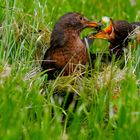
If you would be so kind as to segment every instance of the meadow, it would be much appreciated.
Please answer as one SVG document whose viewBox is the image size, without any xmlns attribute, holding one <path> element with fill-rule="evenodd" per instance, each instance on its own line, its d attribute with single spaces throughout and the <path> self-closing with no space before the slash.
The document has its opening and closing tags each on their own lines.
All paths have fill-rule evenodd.
<svg viewBox="0 0 140 140">
<path fill-rule="evenodd" d="M 41 71 L 40 64 L 46 49 L 49 47 L 50 36 L 54 25 L 60 16 L 68 12 L 76 11 L 81 13 L 90 19 L 100 21 L 104 15 L 117 20 L 126 20 L 129 22 L 140 21 L 140 1 L 138 0 L 86 0 L 4 0 L 0 0 L 0 140 L 7 140 L 75 140 L 116 140 L 120 139 L 127 140 L 136 140 L 140 139 L 140 45 L 134 42 L 134 49 L 132 50 L 132 45 L 130 41 L 128 52 L 123 59 L 124 63 L 124 67 L 120 68 L 121 60 L 112 62 L 107 64 L 102 64 L 100 61 L 100 55 L 94 63 L 94 67 L 91 71 L 91 76 L 81 77 L 79 73 L 74 73 L 73 75 L 66 77 L 59 77 L 51 82 L 47 80 L 47 75 L 44 75 Z M 53 101 L 53 93 L 61 94 L 64 90 L 66 93 L 71 91 L 79 95 L 79 101 L 76 109 L 73 113 L 73 105 L 72 103 L 67 112 L 63 108 Z M 108 42 L 100 39 L 95 41 L 89 50 L 93 53 L 108 52 Z M 62 125 L 61 118 L 63 112 L 67 117 Z M 55 113 L 55 117 L 52 118 L 52 107 Z M 88 31 L 84 31 L 81 35 L 82 38 Z"/>
</svg>

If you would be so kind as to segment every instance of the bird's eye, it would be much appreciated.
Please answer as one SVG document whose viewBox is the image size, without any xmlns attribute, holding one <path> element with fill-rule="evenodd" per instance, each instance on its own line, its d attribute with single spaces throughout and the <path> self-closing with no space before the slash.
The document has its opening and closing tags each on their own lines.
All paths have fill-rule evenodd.
<svg viewBox="0 0 140 140">
<path fill-rule="evenodd" d="M 80 16 L 80 20 L 83 20 L 83 18 L 84 17 Z"/>
</svg>

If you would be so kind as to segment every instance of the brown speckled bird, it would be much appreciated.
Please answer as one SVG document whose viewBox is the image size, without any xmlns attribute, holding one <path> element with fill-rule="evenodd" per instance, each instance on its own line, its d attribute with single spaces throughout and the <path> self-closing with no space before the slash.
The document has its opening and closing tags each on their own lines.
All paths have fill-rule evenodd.
<svg viewBox="0 0 140 140">
<path fill-rule="evenodd" d="M 110 55 L 115 54 L 116 56 L 116 58 L 118 58 L 123 55 L 124 51 L 124 48 L 127 48 L 128 44 L 129 41 L 131 40 L 129 36 L 134 29 L 138 26 L 140 26 L 140 22 L 138 22 L 128 23 L 127 21 L 123 20 L 114 20 L 110 19 L 110 23 L 109 26 L 108 26 L 99 32 L 95 35 L 91 35 L 91 38 L 95 38 L 108 39 L 108 40 L 110 43 L 109 47 L 109 51 Z"/>
<path fill-rule="evenodd" d="M 72 13 L 68 13 L 62 16 L 55 25 L 51 36 L 50 48 L 46 51 L 42 65 L 43 70 L 47 70 L 48 75 L 48 79 L 54 79 L 58 74 L 61 70 L 63 73 L 63 75 L 68 75 L 72 73 L 76 68 L 78 64 L 83 65 L 85 66 L 88 62 L 88 57 L 87 50 L 83 42 L 80 37 L 80 34 L 83 29 L 88 28 L 95 28 L 101 25 L 99 24 L 101 23 L 90 21 L 85 17 L 79 13 L 71 12 Z"/>
</svg>

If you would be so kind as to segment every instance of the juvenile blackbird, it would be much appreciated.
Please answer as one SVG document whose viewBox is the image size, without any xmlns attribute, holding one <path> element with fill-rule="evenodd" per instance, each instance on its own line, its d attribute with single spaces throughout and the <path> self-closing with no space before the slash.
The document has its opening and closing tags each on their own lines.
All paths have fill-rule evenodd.
<svg viewBox="0 0 140 140">
<path fill-rule="evenodd" d="M 138 22 L 128 23 L 127 21 L 123 20 L 114 20 L 110 19 L 110 23 L 107 27 L 100 31 L 95 35 L 91 35 L 91 38 L 95 38 L 108 39 L 108 40 L 110 43 L 109 47 L 109 51 L 110 55 L 115 54 L 116 58 L 118 58 L 123 55 L 124 51 L 124 48 L 127 48 L 128 44 L 129 41 L 131 40 L 129 35 L 130 35 L 135 28 L 139 26 L 140 26 L 140 22 Z"/>
<path fill-rule="evenodd" d="M 51 35 L 50 47 L 46 52 L 43 59 L 42 66 L 43 70 L 46 70 L 48 74 L 48 79 L 54 79 L 58 74 L 58 73 L 62 72 L 64 76 L 71 74 L 76 69 L 78 64 L 83 65 L 85 66 L 88 62 L 88 57 L 87 50 L 83 42 L 80 38 L 80 34 L 83 29 L 88 28 L 95 28 L 101 25 L 100 24 L 100 23 L 93 21 L 89 21 L 87 18 L 80 14 L 75 12 L 70 12 L 72 13 L 67 13 L 61 17 L 60 18 L 55 25 Z"/>
</svg>

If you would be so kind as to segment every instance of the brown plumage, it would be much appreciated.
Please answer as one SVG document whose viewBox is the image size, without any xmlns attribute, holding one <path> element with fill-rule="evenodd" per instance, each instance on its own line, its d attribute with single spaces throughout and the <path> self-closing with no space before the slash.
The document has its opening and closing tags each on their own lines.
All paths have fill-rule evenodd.
<svg viewBox="0 0 140 140">
<path fill-rule="evenodd" d="M 85 66 L 88 62 L 88 56 L 86 48 L 84 44 L 80 38 L 80 34 L 83 29 L 86 28 L 90 27 L 94 27 L 94 28 L 99 26 L 99 23 L 90 21 L 85 17 L 82 15 L 78 13 L 73 13 L 68 13 L 62 16 L 55 25 L 53 30 L 52 33 L 51 38 L 50 47 L 46 52 L 44 56 L 44 61 L 43 59 L 42 66 L 43 70 L 47 70 L 49 80 L 55 78 L 55 74 L 57 76 L 60 71 L 62 71 L 63 75 L 68 75 L 72 73 L 76 68 L 78 64 L 83 65 Z"/>
</svg>

